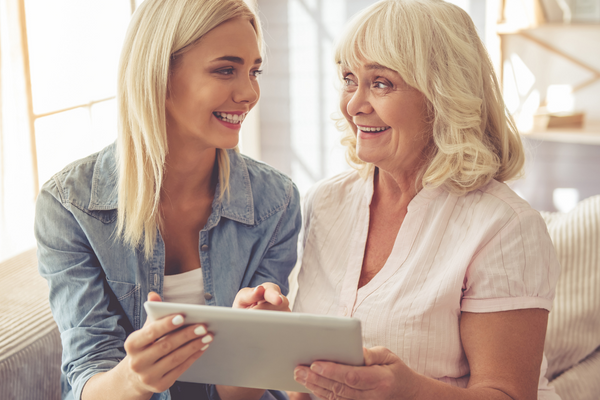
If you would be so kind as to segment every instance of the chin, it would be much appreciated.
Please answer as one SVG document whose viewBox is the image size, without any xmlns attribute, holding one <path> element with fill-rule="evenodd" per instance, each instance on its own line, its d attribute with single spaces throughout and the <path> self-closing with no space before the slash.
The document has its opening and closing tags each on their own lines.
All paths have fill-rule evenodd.
<svg viewBox="0 0 600 400">
<path fill-rule="evenodd" d="M 359 148 L 361 147 L 357 147 L 356 152 L 357 157 L 362 161 L 367 163 L 371 163 L 373 164 L 377 162 L 377 161 L 381 159 L 381 155 L 377 153 L 379 153 L 380 152 L 364 149 Z"/>
<path fill-rule="evenodd" d="M 220 142 L 216 147 L 218 148 L 227 150 L 232 149 L 239 145 L 239 137 L 235 137 L 237 138 L 234 140 L 225 140 Z"/>
</svg>

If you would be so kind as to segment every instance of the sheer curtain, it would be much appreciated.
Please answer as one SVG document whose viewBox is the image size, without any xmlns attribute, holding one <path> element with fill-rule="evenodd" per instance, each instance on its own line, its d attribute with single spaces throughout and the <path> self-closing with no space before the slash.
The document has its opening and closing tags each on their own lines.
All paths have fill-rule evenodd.
<svg viewBox="0 0 600 400">
<path fill-rule="evenodd" d="M 32 228 L 37 187 L 34 171 L 35 150 L 31 135 L 25 73 L 27 61 L 23 57 L 25 43 L 21 26 L 23 7 L 19 0 L 0 0 L 0 261 L 14 256 L 35 245 Z"/>
</svg>

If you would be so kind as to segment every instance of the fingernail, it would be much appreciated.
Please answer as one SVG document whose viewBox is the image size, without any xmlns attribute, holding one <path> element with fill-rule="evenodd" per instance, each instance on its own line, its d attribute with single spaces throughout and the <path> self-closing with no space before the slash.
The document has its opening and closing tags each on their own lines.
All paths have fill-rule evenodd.
<svg viewBox="0 0 600 400">
<path fill-rule="evenodd" d="M 286 299 L 285 296 L 281 295 L 278 296 L 283 300 L 281 301 L 285 302 Z"/>
<path fill-rule="evenodd" d="M 322 370 L 322 367 L 320 365 L 316 364 L 312 364 L 310 367 L 310 369 L 314 372 L 318 374 L 321 374 Z"/>
<path fill-rule="evenodd" d="M 184 318 L 180 315 L 176 315 L 172 320 L 173 325 L 179 325 L 183 324 L 184 320 Z"/>
<path fill-rule="evenodd" d="M 212 342 L 213 338 L 212 336 L 208 335 L 206 336 L 205 336 L 200 340 L 204 343 L 208 343 Z"/>
<path fill-rule="evenodd" d="M 201 325 L 194 329 L 194 333 L 198 336 L 206 335 L 207 331 L 204 326 Z"/>
<path fill-rule="evenodd" d="M 294 379 L 298 382 L 304 384 L 306 380 L 307 375 L 306 371 L 302 369 L 299 369 L 295 371 L 294 375 Z"/>
<path fill-rule="evenodd" d="M 258 290 L 261 286 L 260 285 L 254 288 L 254 292 L 258 291 Z"/>
<path fill-rule="evenodd" d="M 205 351 L 209 346 L 209 344 L 207 344 L 201 348 L 201 351 Z"/>
</svg>

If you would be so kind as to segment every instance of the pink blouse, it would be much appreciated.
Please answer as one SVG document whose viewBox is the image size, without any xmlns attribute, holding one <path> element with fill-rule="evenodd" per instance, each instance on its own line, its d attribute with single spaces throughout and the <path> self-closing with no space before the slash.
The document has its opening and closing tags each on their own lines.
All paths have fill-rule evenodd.
<svg viewBox="0 0 600 400">
<path fill-rule="evenodd" d="M 321 182 L 311 189 L 305 198 L 303 232 L 301 236 L 301 267 L 298 278 L 299 287 L 293 311 L 356 317 L 362 321 L 364 347 L 384 346 L 394 352 L 409 366 L 421 374 L 461 387 L 466 387 L 469 379 L 469 366 L 460 340 L 459 323 L 461 312 L 490 312 L 530 308 L 551 309 L 560 268 L 542 216 L 504 184 L 495 180 L 479 189 L 462 196 L 453 195 L 441 188 L 421 190 L 408 205 L 408 212 L 396 238 L 393 249 L 383 268 L 363 288 L 358 288 L 369 223 L 369 207 L 373 192 L 373 175 L 365 180 L 353 170 Z M 547 362 L 544 357 L 540 378 L 539 399 L 559 399 L 544 377 Z"/>
</svg>

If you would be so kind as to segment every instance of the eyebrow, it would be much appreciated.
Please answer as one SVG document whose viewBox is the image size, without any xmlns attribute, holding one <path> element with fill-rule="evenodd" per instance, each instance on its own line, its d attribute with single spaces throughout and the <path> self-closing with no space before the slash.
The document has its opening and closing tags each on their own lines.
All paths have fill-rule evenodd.
<svg viewBox="0 0 600 400">
<path fill-rule="evenodd" d="M 367 64 L 365 67 L 365 69 L 370 70 L 381 70 L 394 71 L 389 68 L 388 68 L 376 63 L 370 63 L 372 64 Z"/>
<path fill-rule="evenodd" d="M 238 64 L 243 65 L 245 61 L 241 58 L 236 56 L 224 56 L 214 59 L 213 62 L 218 61 L 229 61 Z M 261 59 L 263 58 L 257 58 L 254 62 L 254 64 L 261 64 L 263 60 Z"/>
</svg>

